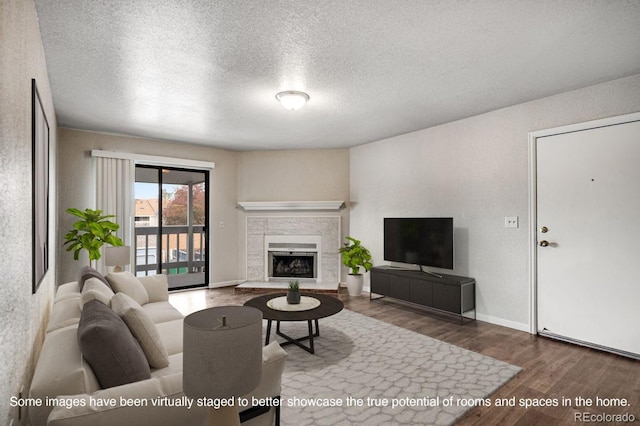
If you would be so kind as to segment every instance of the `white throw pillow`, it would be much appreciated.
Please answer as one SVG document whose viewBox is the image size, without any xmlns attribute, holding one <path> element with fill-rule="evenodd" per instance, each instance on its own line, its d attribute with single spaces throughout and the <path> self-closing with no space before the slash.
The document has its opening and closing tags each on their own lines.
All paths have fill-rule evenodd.
<svg viewBox="0 0 640 426">
<path fill-rule="evenodd" d="M 123 271 L 125 272 L 109 273 L 106 277 L 115 292 L 121 292 L 126 294 L 134 300 L 140 305 L 144 305 L 149 303 L 149 297 L 147 292 L 141 282 L 129 271 Z"/>
<path fill-rule="evenodd" d="M 134 336 L 140 344 L 150 366 L 154 368 L 163 368 L 169 366 L 169 361 L 168 352 L 155 325 L 149 316 L 139 304 L 126 294 L 119 292 L 112 299 L 111 304 L 112 308 L 124 321 Z"/>
<path fill-rule="evenodd" d="M 168 301 L 168 286 L 167 275 L 163 274 L 155 274 L 157 275 L 143 276 L 137 278 L 143 285 L 148 294 L 150 302 L 157 302 Z"/>
<path fill-rule="evenodd" d="M 90 301 L 95 299 L 103 303 L 108 306 L 110 306 L 111 300 L 115 294 L 104 282 L 97 278 L 88 278 L 85 282 L 81 292 L 81 306 Z"/>
</svg>

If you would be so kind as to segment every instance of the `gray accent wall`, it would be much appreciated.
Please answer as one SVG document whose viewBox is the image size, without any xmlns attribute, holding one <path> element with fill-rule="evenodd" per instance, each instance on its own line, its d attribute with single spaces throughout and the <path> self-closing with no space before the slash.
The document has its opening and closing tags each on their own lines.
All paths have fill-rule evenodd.
<svg viewBox="0 0 640 426">
<path fill-rule="evenodd" d="M 9 416 L 17 417 L 17 408 L 10 408 L 10 398 L 17 395 L 23 385 L 27 391 L 46 325 L 54 292 L 56 242 L 56 163 L 57 125 L 37 18 L 33 0 L 5 0 L 0 7 L 0 190 L 1 198 L 0 204 L 0 414 L 0 424 L 10 424 Z M 50 206 L 49 229 L 50 249 L 49 268 L 36 294 L 32 294 L 32 179 L 31 78 L 36 78 L 37 85 L 50 127 Z"/>
<path fill-rule="evenodd" d="M 454 216 L 455 256 L 455 274 L 476 278 L 476 305 L 479 319 L 529 331 L 530 292 L 529 279 L 529 180 L 528 132 L 558 126 L 640 111 L 640 74 L 625 78 L 502 109 L 466 119 L 371 143 L 351 149 L 350 171 L 352 208 L 350 215 L 351 233 L 371 249 L 376 265 L 388 263 L 383 261 L 383 217 Z M 519 216 L 519 228 L 504 228 L 505 216 Z"/>
</svg>

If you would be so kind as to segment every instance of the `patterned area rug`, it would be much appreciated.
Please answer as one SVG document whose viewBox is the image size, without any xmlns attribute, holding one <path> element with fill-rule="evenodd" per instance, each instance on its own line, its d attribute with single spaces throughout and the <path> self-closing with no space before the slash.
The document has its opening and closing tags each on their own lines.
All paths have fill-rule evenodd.
<svg viewBox="0 0 640 426">
<path fill-rule="evenodd" d="M 320 337 L 314 339 L 315 354 L 310 354 L 293 345 L 284 347 L 289 353 L 282 382 L 282 424 L 294 426 L 315 425 L 450 425 L 516 375 L 522 369 L 511 365 L 351 311 L 344 310 L 338 314 L 320 321 Z M 282 323 L 281 330 L 292 338 L 307 335 L 307 323 L 298 323 Z"/>
</svg>

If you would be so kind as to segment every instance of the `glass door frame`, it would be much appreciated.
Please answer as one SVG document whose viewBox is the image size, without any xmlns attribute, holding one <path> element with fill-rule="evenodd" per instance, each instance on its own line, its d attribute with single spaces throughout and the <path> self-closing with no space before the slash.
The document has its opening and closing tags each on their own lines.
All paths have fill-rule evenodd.
<svg viewBox="0 0 640 426">
<path fill-rule="evenodd" d="M 163 262 L 162 254 L 165 243 L 163 228 L 163 207 L 162 203 L 163 185 L 163 170 L 194 173 L 202 174 L 204 178 L 203 183 L 205 184 L 204 199 L 204 222 L 202 231 L 203 237 L 202 245 L 205 251 L 204 262 L 204 282 L 195 284 L 178 285 L 170 286 L 169 290 L 180 290 L 184 289 L 206 287 L 210 280 L 210 246 L 209 241 L 210 203 L 210 170 L 175 166 L 146 164 L 135 164 L 135 169 L 140 168 L 149 169 L 157 171 L 158 177 L 157 187 L 158 191 L 156 197 L 158 201 L 158 217 L 157 232 L 155 233 L 156 241 L 156 274 L 161 274 L 164 268 L 165 262 Z M 192 248 L 188 252 L 189 259 L 192 259 L 195 253 L 193 249 L 193 232 L 189 232 L 187 240 L 188 247 Z M 136 229 L 134 220 L 133 234 L 134 244 L 136 251 L 135 273 L 137 274 L 137 240 Z M 193 217 L 192 206 L 192 202 L 190 202 L 187 227 L 191 229 L 194 225 L 190 223 Z M 192 200 L 192 190 L 189 195 L 189 199 Z M 136 178 L 134 176 L 134 182 L 138 182 Z M 135 190 L 134 192 L 134 204 L 135 202 Z"/>
</svg>

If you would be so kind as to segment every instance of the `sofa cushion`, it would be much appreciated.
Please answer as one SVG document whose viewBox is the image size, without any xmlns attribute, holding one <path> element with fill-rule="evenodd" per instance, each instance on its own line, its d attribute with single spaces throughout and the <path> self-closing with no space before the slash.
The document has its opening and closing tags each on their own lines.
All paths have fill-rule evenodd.
<svg viewBox="0 0 640 426">
<path fill-rule="evenodd" d="M 160 369 L 151 369 L 151 377 L 160 377 L 175 373 L 177 372 L 182 373 L 183 369 L 183 351 L 175 354 L 169 355 L 169 364 L 167 367 Z"/>
<path fill-rule="evenodd" d="M 138 304 L 143 305 L 149 303 L 149 297 L 147 292 L 141 282 L 129 271 L 122 272 L 112 273 L 107 274 L 106 278 L 109 281 L 114 292 L 121 292 L 126 294 L 136 301 Z"/>
<path fill-rule="evenodd" d="M 81 355 L 77 335 L 77 325 L 72 325 L 48 332 L 39 355 L 29 392 L 31 398 L 44 401 L 46 397 L 53 397 L 60 395 L 92 394 L 101 388 L 92 369 Z M 40 406 L 29 406 L 29 414 L 32 425 L 46 425 L 48 415 L 53 407 L 44 403 Z"/>
<path fill-rule="evenodd" d="M 115 312 L 103 303 L 95 299 L 85 303 L 78 327 L 78 341 L 82 354 L 92 368 L 102 388 L 107 388 L 150 378 L 150 369 L 146 358 L 138 342 L 133 336 L 124 322 Z"/>
<path fill-rule="evenodd" d="M 157 329 L 162 340 L 167 349 L 169 356 L 183 351 L 183 334 L 184 330 L 183 323 L 183 319 L 177 319 L 156 324 Z"/>
<path fill-rule="evenodd" d="M 73 407 L 63 404 L 50 404 L 55 406 L 46 422 L 46 426 L 88 426 L 151 425 L 178 426 L 207 425 L 208 408 L 198 406 L 194 403 L 192 407 L 169 404 L 154 406 L 151 401 L 159 398 L 171 401 L 181 399 L 184 395 L 182 389 L 182 371 L 130 384 L 123 387 L 100 390 L 92 395 L 86 395 L 60 396 L 59 399 L 67 399 L 67 405 L 70 398 L 75 402 Z M 141 407 L 131 403 L 123 404 L 121 398 L 131 401 L 142 400 L 148 402 Z M 116 400 L 115 406 L 96 403 L 104 400 Z"/>
<path fill-rule="evenodd" d="M 108 306 L 110 306 L 111 300 L 114 296 L 114 292 L 112 291 L 111 287 L 105 284 L 100 280 L 96 278 L 90 278 L 86 280 L 81 293 L 81 298 L 82 306 L 88 302 L 95 299 L 98 300 Z"/>
<path fill-rule="evenodd" d="M 154 368 L 163 368 L 168 366 L 169 362 L 167 349 L 164 344 L 156 327 L 147 313 L 143 310 L 141 306 L 130 297 L 123 293 L 117 293 L 112 299 L 111 305 L 113 310 L 120 315 L 134 336 L 138 341 L 147 359 L 150 366 Z"/>
<path fill-rule="evenodd" d="M 79 271 L 78 281 L 79 289 L 81 292 L 86 281 L 90 278 L 95 278 L 101 281 L 110 287 L 109 283 L 103 275 L 95 269 L 90 266 L 85 266 Z"/>
<path fill-rule="evenodd" d="M 79 286 L 77 281 L 61 284 L 57 288 L 55 297 L 54 301 L 64 300 L 70 298 L 80 298 L 80 291 Z"/>
<path fill-rule="evenodd" d="M 184 317 L 175 307 L 168 302 L 158 302 L 154 303 L 149 303 L 142 306 L 145 311 L 151 318 L 153 322 L 157 325 L 164 322 L 171 321 L 178 319 L 183 319 Z"/>
<path fill-rule="evenodd" d="M 81 304 L 79 296 L 73 298 L 69 297 L 69 298 L 56 301 L 53 306 L 47 327 L 47 333 L 70 325 L 74 325 L 78 323 L 81 313 Z"/>
</svg>

